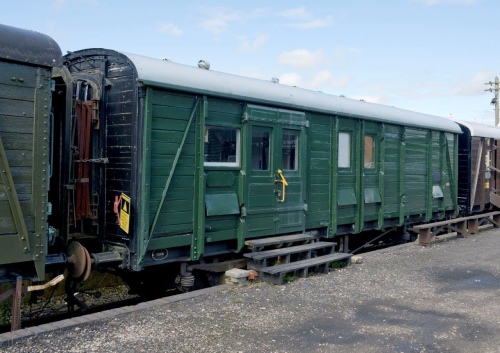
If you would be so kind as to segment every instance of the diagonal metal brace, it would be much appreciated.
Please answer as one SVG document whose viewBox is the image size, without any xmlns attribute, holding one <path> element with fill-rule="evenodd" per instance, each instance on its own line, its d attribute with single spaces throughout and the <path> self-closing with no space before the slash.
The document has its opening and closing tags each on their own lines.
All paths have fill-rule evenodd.
<svg viewBox="0 0 500 353">
<path fill-rule="evenodd" d="M 14 223 L 24 252 L 26 253 L 30 251 L 28 236 L 28 233 L 19 201 L 6 156 L 1 137 L 0 138 L 0 179 L 3 184 L 8 200 Z"/>
</svg>

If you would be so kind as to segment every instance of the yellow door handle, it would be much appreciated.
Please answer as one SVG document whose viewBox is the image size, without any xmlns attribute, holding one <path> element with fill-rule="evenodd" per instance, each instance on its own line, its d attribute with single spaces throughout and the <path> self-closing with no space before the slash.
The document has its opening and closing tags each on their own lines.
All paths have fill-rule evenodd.
<svg viewBox="0 0 500 353">
<path fill-rule="evenodd" d="M 275 180 L 275 183 L 281 183 L 282 185 L 282 196 L 280 200 L 277 201 L 282 202 L 286 201 L 285 200 L 285 194 L 286 186 L 288 186 L 288 184 L 281 170 L 279 168 L 277 172 L 280 178 L 281 179 Z"/>
</svg>

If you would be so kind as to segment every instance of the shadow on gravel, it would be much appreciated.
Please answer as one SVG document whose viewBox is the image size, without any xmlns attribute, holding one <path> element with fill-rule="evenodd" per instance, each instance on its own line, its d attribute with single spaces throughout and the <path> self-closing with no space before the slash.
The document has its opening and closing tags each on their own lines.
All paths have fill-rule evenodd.
<svg viewBox="0 0 500 353">
<path fill-rule="evenodd" d="M 454 312 L 443 312 L 438 309 L 434 310 L 418 309 L 417 304 L 405 305 L 398 300 L 374 299 L 355 305 L 353 312 L 347 318 L 340 315 L 336 317 L 324 318 L 318 317 L 301 323 L 301 327 L 294 331 L 285 332 L 284 336 L 288 337 L 288 343 L 283 336 L 285 351 L 295 352 L 302 351 L 326 351 L 328 347 L 334 351 L 389 352 L 428 352 L 461 351 L 464 343 L 479 342 L 493 335 L 496 331 L 481 324 L 475 324 L 472 319 L 467 315 Z"/>
<path fill-rule="evenodd" d="M 461 292 L 465 290 L 473 291 L 480 290 L 496 290 L 500 289 L 500 276 L 481 268 L 461 267 L 463 268 L 439 268 L 433 271 L 434 280 L 439 284 L 444 284 L 438 289 L 438 293 L 446 293 Z"/>
</svg>

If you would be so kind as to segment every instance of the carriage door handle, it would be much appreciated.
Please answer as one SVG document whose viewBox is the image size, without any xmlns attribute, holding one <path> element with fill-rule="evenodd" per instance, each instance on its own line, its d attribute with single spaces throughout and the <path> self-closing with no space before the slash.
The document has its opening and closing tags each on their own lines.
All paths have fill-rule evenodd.
<svg viewBox="0 0 500 353">
<path fill-rule="evenodd" d="M 285 189 L 288 184 L 281 170 L 279 169 L 278 168 L 277 173 L 280 178 L 280 179 L 275 180 L 275 183 L 281 183 L 282 185 L 281 195 L 281 199 L 277 200 L 280 202 L 284 202 L 285 200 Z M 278 198 L 280 193 L 278 190 Z"/>
</svg>

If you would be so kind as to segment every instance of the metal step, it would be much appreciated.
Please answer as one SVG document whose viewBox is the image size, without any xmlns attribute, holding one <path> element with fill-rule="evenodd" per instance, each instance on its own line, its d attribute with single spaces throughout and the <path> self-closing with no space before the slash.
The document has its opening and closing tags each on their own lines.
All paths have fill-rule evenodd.
<svg viewBox="0 0 500 353">
<path fill-rule="evenodd" d="M 247 269 L 258 270 L 261 268 L 269 266 L 269 264 L 278 261 L 282 263 L 289 263 L 294 260 L 313 258 L 317 250 L 324 254 L 331 254 L 336 243 L 330 242 L 316 242 L 313 243 L 263 251 L 244 254 L 245 257 L 250 258 L 247 262 Z"/>
<path fill-rule="evenodd" d="M 295 243 L 306 242 L 310 242 L 318 238 L 311 235 L 303 234 L 291 234 L 293 235 L 288 235 L 259 239 L 250 239 L 245 241 L 245 245 L 253 251 L 259 251 L 265 247 L 274 246 L 289 246 Z"/>
<path fill-rule="evenodd" d="M 261 268 L 259 271 L 261 280 L 280 285 L 283 284 L 285 275 L 291 273 L 295 273 L 302 278 L 308 277 L 310 268 L 314 267 L 316 271 L 314 272 L 328 273 L 330 264 L 337 261 L 344 261 L 349 260 L 352 254 L 340 253 L 334 253 L 336 254 L 331 254 L 303 260 L 280 265 Z"/>
</svg>

